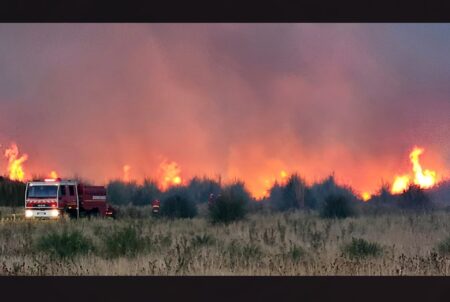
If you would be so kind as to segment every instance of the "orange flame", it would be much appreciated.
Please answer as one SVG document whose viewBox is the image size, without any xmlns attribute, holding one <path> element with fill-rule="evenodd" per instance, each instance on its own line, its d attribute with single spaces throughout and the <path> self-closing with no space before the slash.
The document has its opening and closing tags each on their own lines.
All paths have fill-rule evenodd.
<svg viewBox="0 0 450 302">
<path fill-rule="evenodd" d="M 413 166 L 414 178 L 413 182 L 421 188 L 426 189 L 430 188 L 434 186 L 436 182 L 436 172 L 431 170 L 423 170 L 419 160 L 419 156 L 424 152 L 424 148 L 415 147 L 411 152 L 409 156 L 411 162 Z M 406 190 L 411 183 L 410 175 L 404 175 L 402 176 L 398 176 L 396 177 L 392 186 L 391 191 L 394 195 L 402 192 Z"/>
<path fill-rule="evenodd" d="M 181 171 L 181 170 L 177 163 L 173 161 L 171 162 L 164 161 L 159 165 L 160 174 L 162 174 L 162 180 L 160 184 L 163 190 L 166 190 L 168 187 L 176 185 L 180 185 L 182 183 L 182 179 L 180 175 Z"/>
<path fill-rule="evenodd" d="M 265 179 L 264 182 L 264 189 L 259 193 L 261 194 L 255 193 L 253 193 L 253 194 L 256 199 L 260 199 L 268 196 L 269 194 L 270 189 L 273 185 L 274 181 L 272 181 L 269 179 Z"/>
<path fill-rule="evenodd" d="M 279 184 L 283 184 L 286 183 L 288 177 L 288 173 L 285 170 L 281 170 L 279 176 L 280 174 L 280 178 L 279 181 L 276 177 L 268 178 L 264 179 L 264 188 L 259 194 L 257 193 L 255 194 L 254 192 L 253 194 L 255 198 L 260 199 L 268 196 L 273 185 L 278 181 Z"/>
<path fill-rule="evenodd" d="M 286 179 L 287 179 L 288 175 L 286 171 L 282 170 L 280 173 L 280 176 L 283 183 Z"/>
<path fill-rule="evenodd" d="M 58 176 L 57 172 L 53 170 L 53 171 L 50 172 L 50 178 L 54 179 L 58 178 Z"/>
<path fill-rule="evenodd" d="M 363 192 L 361 196 L 363 200 L 364 201 L 366 202 L 370 199 L 372 195 L 368 192 Z"/>
<path fill-rule="evenodd" d="M 424 151 L 424 149 L 416 147 L 411 153 L 410 156 L 411 161 L 413 164 L 413 169 L 415 176 L 414 183 L 422 188 L 431 188 L 436 182 L 436 171 L 426 170 L 423 171 L 421 166 L 419 162 L 419 157 Z"/>
<path fill-rule="evenodd" d="M 394 194 L 402 193 L 403 191 L 407 189 L 410 183 L 409 177 L 408 175 L 405 175 L 401 176 L 397 176 L 394 181 L 391 190 L 391 192 Z"/>
<path fill-rule="evenodd" d="M 131 166 L 126 164 L 126 165 L 123 166 L 123 179 L 125 182 L 129 182 L 130 180 L 130 174 Z"/>
<path fill-rule="evenodd" d="M 25 178 L 25 173 L 23 169 L 22 164 L 28 159 L 28 155 L 27 154 L 23 154 L 23 155 L 19 157 L 19 152 L 17 144 L 13 143 L 12 143 L 10 148 L 6 149 L 4 155 L 8 160 L 8 165 L 7 169 L 9 176 L 10 179 L 13 180 L 23 181 Z"/>
</svg>

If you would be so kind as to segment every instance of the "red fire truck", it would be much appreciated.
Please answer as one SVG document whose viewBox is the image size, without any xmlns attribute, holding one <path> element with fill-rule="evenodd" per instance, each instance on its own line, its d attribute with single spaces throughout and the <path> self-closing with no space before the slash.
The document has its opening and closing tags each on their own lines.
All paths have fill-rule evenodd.
<svg viewBox="0 0 450 302">
<path fill-rule="evenodd" d="M 51 218 L 55 219 L 63 216 L 67 216 L 73 218 L 78 218 L 84 216 L 115 217 L 115 210 L 107 203 L 106 196 L 106 189 L 102 186 L 88 186 L 73 180 L 63 180 L 59 179 L 46 179 L 43 181 L 32 181 L 27 183 L 25 194 L 25 218 Z"/>
<path fill-rule="evenodd" d="M 155 216 L 159 216 L 160 210 L 160 201 L 157 199 L 155 199 L 152 203 L 152 214 Z"/>
</svg>

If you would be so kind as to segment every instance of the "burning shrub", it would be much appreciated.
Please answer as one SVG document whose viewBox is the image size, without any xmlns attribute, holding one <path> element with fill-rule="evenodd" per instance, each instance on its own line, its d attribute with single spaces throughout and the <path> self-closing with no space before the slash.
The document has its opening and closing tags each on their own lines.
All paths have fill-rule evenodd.
<svg viewBox="0 0 450 302">
<path fill-rule="evenodd" d="M 404 209 L 411 210 L 427 211 L 433 208 L 433 205 L 430 199 L 423 189 L 415 185 L 411 185 L 408 189 L 400 195 L 399 206 Z"/>
<path fill-rule="evenodd" d="M 206 203 L 211 193 L 215 195 L 219 194 L 221 189 L 220 184 L 216 181 L 205 177 L 203 178 L 194 177 L 190 181 L 187 187 L 188 192 L 191 199 L 196 203 Z"/>
<path fill-rule="evenodd" d="M 357 215 L 355 209 L 351 201 L 342 195 L 329 195 L 326 199 L 323 207 L 321 211 L 321 217 L 326 218 L 344 218 L 353 216 Z"/>
<path fill-rule="evenodd" d="M 50 233 L 39 238 L 37 242 L 37 250 L 50 254 L 52 256 L 56 256 L 62 258 L 72 258 L 79 254 L 86 254 L 94 249 L 92 242 L 87 238 L 78 230 L 68 231 L 66 228 L 62 233 L 54 232 Z"/>
<path fill-rule="evenodd" d="M 391 193 L 390 190 L 389 184 L 385 183 L 381 185 L 381 186 L 377 193 L 373 195 L 369 201 L 361 204 L 361 208 L 364 214 L 371 215 L 380 215 L 382 214 L 398 212 L 398 196 Z"/>
<path fill-rule="evenodd" d="M 304 180 L 298 175 L 294 174 L 289 179 L 285 185 L 281 185 L 277 183 L 271 188 L 270 193 L 269 202 L 272 208 L 281 211 L 292 209 L 306 208 L 309 209 L 318 209 L 323 208 L 326 198 L 331 195 L 343 195 L 347 200 L 355 201 L 356 197 L 352 190 L 347 187 L 338 185 L 335 181 L 333 175 L 332 175 L 320 183 L 316 183 L 309 187 L 306 185 Z"/>
<path fill-rule="evenodd" d="M 161 204 L 161 215 L 166 217 L 173 218 L 191 218 L 197 215 L 197 210 L 196 205 L 190 200 L 186 188 L 174 188 L 165 194 L 169 196 L 165 198 Z"/>
<path fill-rule="evenodd" d="M 131 257 L 135 256 L 139 253 L 144 250 L 145 246 L 145 240 L 140 235 L 136 227 L 132 226 L 128 226 L 123 228 L 114 230 L 111 234 L 105 236 L 104 239 L 105 249 L 105 253 L 108 258 L 113 258 L 122 256 L 126 256 Z"/>
<path fill-rule="evenodd" d="M 209 208 L 209 214 L 210 218 L 213 223 L 227 223 L 238 220 L 243 219 L 246 215 L 248 211 L 248 205 L 250 198 L 250 194 L 246 190 L 242 182 L 237 182 L 233 184 L 225 187 L 220 194 Z"/>
<path fill-rule="evenodd" d="M 138 187 L 134 190 L 134 194 L 132 197 L 132 203 L 135 205 L 141 206 L 146 205 L 150 205 L 153 200 L 160 198 L 161 193 L 160 189 L 159 189 L 156 181 L 148 179 L 145 179 L 143 185 L 137 186 Z"/>
<path fill-rule="evenodd" d="M 132 199 L 137 189 L 136 183 L 126 183 L 119 180 L 115 180 L 108 183 L 107 188 L 108 199 L 112 204 L 121 205 L 132 203 Z"/>
<path fill-rule="evenodd" d="M 393 195 L 390 191 L 389 188 L 389 184 L 385 183 L 384 185 L 383 183 L 376 197 L 375 202 L 388 203 L 393 201 L 394 200 Z"/>
<path fill-rule="evenodd" d="M 321 209 L 324 205 L 327 198 L 331 195 L 340 195 L 344 197 L 350 201 L 356 201 L 357 198 L 351 188 L 337 184 L 335 180 L 334 175 L 330 175 L 330 176 L 321 182 L 315 184 L 311 186 L 310 191 L 310 197 L 307 198 L 306 202 L 309 207 L 315 209 Z"/>
<path fill-rule="evenodd" d="M 281 210 L 279 211 L 286 209 L 284 208 L 283 195 L 283 186 L 276 182 L 275 183 L 271 188 L 269 193 L 269 197 L 268 199 L 270 207 L 274 209 Z"/>
<path fill-rule="evenodd" d="M 159 198 L 161 194 L 156 182 L 149 179 L 145 179 L 143 185 L 139 185 L 135 182 L 124 182 L 120 180 L 114 180 L 109 182 L 107 186 L 108 197 L 109 201 L 113 204 L 120 205 L 124 205 L 131 204 L 139 206 L 146 205 L 150 205 L 153 200 Z"/>
<path fill-rule="evenodd" d="M 375 257 L 381 255 L 383 250 L 379 244 L 371 242 L 361 238 L 352 238 L 351 242 L 343 247 L 343 252 L 351 258 L 358 258 Z"/>
<path fill-rule="evenodd" d="M 439 183 L 434 187 L 428 191 L 427 192 L 430 196 L 431 199 L 436 203 L 442 205 L 447 205 L 448 196 L 450 196 L 450 180 L 444 180 Z"/>
<path fill-rule="evenodd" d="M 276 183 L 270 190 L 270 196 L 269 200 L 272 205 L 272 207 L 280 211 L 283 211 L 291 209 L 295 209 L 304 208 L 306 204 L 310 203 L 305 201 L 309 197 L 311 197 L 305 182 L 298 174 L 292 174 L 285 185 L 283 186 Z"/>
</svg>

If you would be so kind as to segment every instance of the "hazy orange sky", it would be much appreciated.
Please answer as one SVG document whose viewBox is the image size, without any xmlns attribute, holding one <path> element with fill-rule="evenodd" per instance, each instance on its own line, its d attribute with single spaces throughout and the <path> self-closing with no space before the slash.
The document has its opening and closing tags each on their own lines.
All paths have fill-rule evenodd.
<svg viewBox="0 0 450 302">
<path fill-rule="evenodd" d="M 18 144 L 20 152 L 30 155 L 24 166 L 27 175 L 57 171 L 63 176 L 79 175 L 101 184 L 112 178 L 123 178 L 123 165 L 129 165 L 128 177 L 140 180 L 144 177 L 160 177 L 158 170 L 161 162 L 177 162 L 184 180 L 196 175 L 221 176 L 225 180 L 242 178 L 253 192 L 262 191 L 265 179 L 279 176 L 280 171 L 298 172 L 309 181 L 319 180 L 334 172 L 339 181 L 353 186 L 357 191 L 375 191 L 383 180 L 391 182 L 396 175 L 411 171 L 408 154 L 415 145 L 426 148 L 421 160 L 424 168 L 436 170 L 439 177 L 448 176 L 450 157 L 450 24 L 436 24 L 0 24 L 0 146 L 2 153 L 13 141 Z M 0 161 L 0 170 L 5 172 L 7 160 Z"/>
</svg>

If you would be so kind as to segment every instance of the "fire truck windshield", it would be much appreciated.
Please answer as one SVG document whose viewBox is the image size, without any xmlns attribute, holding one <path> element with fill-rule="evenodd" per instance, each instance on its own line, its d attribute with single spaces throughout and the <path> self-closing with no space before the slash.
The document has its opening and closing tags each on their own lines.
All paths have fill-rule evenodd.
<svg viewBox="0 0 450 302">
<path fill-rule="evenodd" d="M 30 186 L 28 187 L 27 196 L 29 198 L 56 198 L 57 196 L 58 185 L 38 185 L 36 186 Z"/>
</svg>

